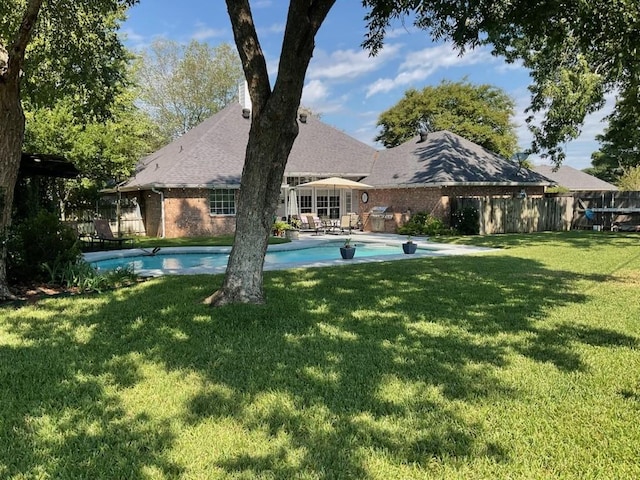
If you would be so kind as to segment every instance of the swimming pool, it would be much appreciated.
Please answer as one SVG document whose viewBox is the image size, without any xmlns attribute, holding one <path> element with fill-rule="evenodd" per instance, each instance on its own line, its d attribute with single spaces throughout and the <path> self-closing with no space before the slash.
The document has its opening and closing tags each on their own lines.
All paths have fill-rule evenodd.
<svg viewBox="0 0 640 480">
<path fill-rule="evenodd" d="M 301 241 L 292 243 L 270 246 L 265 258 L 264 270 L 273 270 L 287 268 L 324 266 L 354 263 L 375 262 L 431 256 L 452 255 L 472 252 L 459 250 L 469 247 L 426 243 L 420 244 L 416 253 L 412 255 L 404 255 L 400 242 L 352 242 L 356 247 L 355 257 L 351 260 L 343 260 L 340 256 L 339 248 L 344 242 L 328 241 Z M 99 270 L 110 270 L 122 267 L 129 267 L 142 276 L 153 276 L 169 274 L 221 273 L 225 271 L 231 247 L 166 247 L 161 249 L 153 256 L 150 251 L 139 249 L 85 254 L 85 259 Z"/>
</svg>

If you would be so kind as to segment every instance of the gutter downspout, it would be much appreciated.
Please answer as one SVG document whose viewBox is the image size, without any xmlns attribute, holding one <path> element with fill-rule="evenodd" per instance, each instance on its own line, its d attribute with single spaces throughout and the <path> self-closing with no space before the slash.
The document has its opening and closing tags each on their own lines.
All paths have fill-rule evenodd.
<svg viewBox="0 0 640 480">
<path fill-rule="evenodd" d="M 156 190 L 156 188 L 152 186 L 151 189 L 152 192 L 157 194 L 160 195 L 161 209 L 161 238 L 165 238 L 165 211 L 164 198 L 164 194 L 162 191 Z"/>
</svg>

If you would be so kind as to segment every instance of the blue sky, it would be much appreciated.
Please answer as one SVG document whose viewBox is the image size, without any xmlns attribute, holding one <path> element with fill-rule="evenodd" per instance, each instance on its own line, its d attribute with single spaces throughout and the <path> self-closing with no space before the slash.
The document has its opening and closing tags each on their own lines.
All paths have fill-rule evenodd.
<svg viewBox="0 0 640 480">
<path fill-rule="evenodd" d="M 376 124 L 379 114 L 396 104 L 408 88 L 421 89 L 428 85 L 438 85 L 442 80 L 457 81 L 465 79 L 475 84 L 487 83 L 501 88 L 515 100 L 520 147 L 526 148 L 531 138 L 526 128 L 524 111 L 529 101 L 529 75 L 525 69 L 517 65 L 508 65 L 502 59 L 491 56 L 487 49 L 479 49 L 460 56 L 448 44 L 431 42 L 426 32 L 415 29 L 409 22 L 400 23 L 388 31 L 385 47 L 376 57 L 372 57 L 360 47 L 365 35 L 364 9 L 358 0 L 338 0 L 316 37 L 316 48 L 306 76 L 302 104 L 321 114 L 323 121 L 366 143 L 379 147 L 373 140 L 378 130 Z M 123 26 L 127 45 L 135 50 L 142 50 L 158 36 L 186 43 L 194 39 L 215 45 L 225 42 L 235 46 L 224 0 L 141 0 L 129 12 L 129 17 Z M 251 5 L 260 40 L 270 71 L 275 79 L 286 16 L 287 0 L 253 0 Z M 591 153 L 599 148 L 593 137 L 604 129 L 601 120 L 606 114 L 606 108 L 588 118 L 580 138 L 566 145 L 567 158 L 565 164 L 580 169 L 589 167 Z M 546 161 L 532 157 L 535 164 Z"/>
</svg>

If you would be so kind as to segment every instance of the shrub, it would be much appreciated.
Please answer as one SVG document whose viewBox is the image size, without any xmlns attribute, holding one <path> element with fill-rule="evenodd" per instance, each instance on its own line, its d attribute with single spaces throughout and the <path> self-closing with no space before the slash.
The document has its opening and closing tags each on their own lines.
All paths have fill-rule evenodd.
<svg viewBox="0 0 640 480">
<path fill-rule="evenodd" d="M 477 209 L 472 207 L 466 207 L 457 211 L 452 214 L 452 227 L 456 229 L 459 234 L 466 235 L 475 235 L 479 234 L 480 225 L 479 222 L 479 213 Z"/>
<path fill-rule="evenodd" d="M 7 276 L 11 282 L 43 281 L 51 268 L 59 268 L 64 265 L 76 262 L 80 255 L 80 246 L 75 232 L 70 228 L 62 224 L 56 215 L 41 210 L 37 215 L 23 220 L 12 227 L 7 237 Z"/>
<path fill-rule="evenodd" d="M 409 235 L 439 235 L 451 233 L 441 220 L 425 212 L 419 212 L 414 214 L 406 224 L 398 228 L 397 232 L 400 234 Z"/>
<path fill-rule="evenodd" d="M 138 275 L 134 273 L 133 269 L 128 267 L 123 267 L 113 270 L 103 272 L 99 272 L 87 262 L 82 260 L 67 264 L 58 269 L 48 268 L 51 282 L 61 285 L 68 289 L 72 288 L 76 288 L 81 291 L 95 291 L 100 292 L 105 290 L 133 284 L 138 280 Z"/>
</svg>

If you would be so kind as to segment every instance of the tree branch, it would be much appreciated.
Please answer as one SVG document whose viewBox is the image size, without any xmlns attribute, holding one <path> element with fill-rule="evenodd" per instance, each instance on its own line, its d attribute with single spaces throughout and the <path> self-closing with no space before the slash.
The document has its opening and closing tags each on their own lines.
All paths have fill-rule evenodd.
<svg viewBox="0 0 640 480">
<path fill-rule="evenodd" d="M 13 43 L 9 46 L 8 56 L 9 56 L 5 75 L 7 80 L 13 82 L 19 78 L 24 62 L 26 49 L 31 39 L 43 1 L 44 0 L 29 0 L 26 7 L 20 26 L 16 34 Z"/>
<path fill-rule="evenodd" d="M 260 45 L 250 7 L 249 0 L 226 0 L 227 8 L 233 31 L 235 41 L 248 85 L 254 111 L 260 111 L 271 94 L 267 67 L 265 57 Z"/>
</svg>

